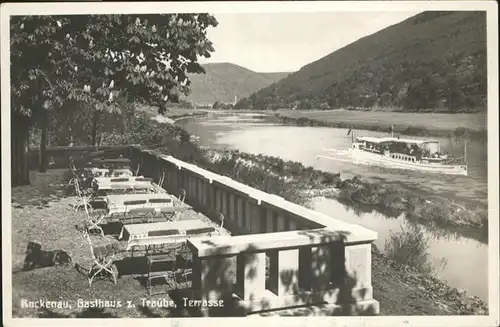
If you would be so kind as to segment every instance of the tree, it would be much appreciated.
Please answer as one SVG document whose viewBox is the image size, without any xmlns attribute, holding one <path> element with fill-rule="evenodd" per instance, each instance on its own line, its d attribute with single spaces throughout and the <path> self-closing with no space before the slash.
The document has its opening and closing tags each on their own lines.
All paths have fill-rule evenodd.
<svg viewBox="0 0 500 327">
<path fill-rule="evenodd" d="M 158 107 L 161 114 L 166 111 L 166 101 L 178 100 L 179 93 L 188 94 L 190 82 L 187 75 L 191 73 L 205 73 L 197 60 L 201 57 L 209 57 L 214 50 L 211 42 L 207 39 L 206 31 L 209 26 L 217 26 L 216 18 L 208 14 L 167 14 L 161 15 L 82 15 L 60 16 L 11 16 L 11 106 L 12 128 L 12 168 L 12 185 L 29 184 L 29 177 L 26 160 L 27 142 L 30 128 L 37 122 L 42 126 L 41 151 L 45 147 L 48 113 L 57 108 L 63 108 L 67 101 L 72 100 L 89 105 L 97 113 L 103 111 L 121 113 L 120 106 L 114 101 L 118 95 L 125 96 L 127 101 L 147 104 Z M 43 166 L 45 153 L 41 153 Z"/>
</svg>

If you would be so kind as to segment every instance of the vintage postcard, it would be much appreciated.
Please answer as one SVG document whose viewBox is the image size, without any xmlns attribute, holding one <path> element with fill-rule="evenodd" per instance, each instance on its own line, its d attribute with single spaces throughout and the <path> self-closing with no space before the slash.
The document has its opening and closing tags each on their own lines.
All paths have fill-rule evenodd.
<svg viewBox="0 0 500 327">
<path fill-rule="evenodd" d="M 141 324 L 183 326 L 254 325 L 258 316 L 259 324 L 292 326 L 495 326 L 499 325 L 498 116 L 498 18 L 496 1 L 410 1 L 248 2 L 111 2 L 8 3 L 1 6 L 2 114 L 2 191 L 3 317 L 6 326 L 77 325 L 97 324 L 114 326 Z"/>
</svg>

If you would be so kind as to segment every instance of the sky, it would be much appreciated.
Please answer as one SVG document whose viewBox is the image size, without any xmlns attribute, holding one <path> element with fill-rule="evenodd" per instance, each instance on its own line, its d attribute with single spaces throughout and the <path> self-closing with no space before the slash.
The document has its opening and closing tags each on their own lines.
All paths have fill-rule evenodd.
<svg viewBox="0 0 500 327">
<path fill-rule="evenodd" d="M 258 72 L 291 72 L 296 71 L 307 64 L 317 60 L 363 37 L 374 33 L 384 28 L 402 21 L 419 13 L 418 11 L 361 12 L 356 12 L 283 13 L 251 14 L 246 13 L 232 14 L 216 14 L 215 16 L 219 23 L 217 27 L 208 29 L 207 36 L 214 46 L 215 50 L 210 59 L 202 58 L 199 63 L 207 63 L 230 62 Z"/>
</svg>

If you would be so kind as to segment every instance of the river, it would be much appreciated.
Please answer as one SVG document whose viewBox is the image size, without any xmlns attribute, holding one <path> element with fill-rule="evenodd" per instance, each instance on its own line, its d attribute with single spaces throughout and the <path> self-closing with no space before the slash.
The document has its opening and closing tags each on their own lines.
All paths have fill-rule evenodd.
<svg viewBox="0 0 500 327">
<path fill-rule="evenodd" d="M 469 169 L 469 176 L 439 176 L 410 171 L 397 170 L 354 164 L 342 155 L 342 150 L 349 146 L 351 138 L 345 129 L 314 127 L 286 126 L 267 122 L 250 114 L 232 115 L 180 120 L 176 123 L 192 134 L 199 136 L 199 144 L 220 149 L 236 149 L 250 153 L 276 156 L 288 160 L 298 161 L 307 166 L 326 171 L 341 173 L 341 178 L 349 178 L 354 176 L 384 183 L 397 183 L 415 191 L 430 195 L 437 194 L 465 202 L 480 204 L 487 203 L 487 154 L 486 144 L 469 140 L 467 144 L 467 154 Z M 428 240 L 428 253 L 431 261 L 445 260 L 446 264 L 441 266 L 437 273 L 438 277 L 451 286 L 466 290 L 468 295 L 475 295 L 488 302 L 488 249 L 486 243 L 443 231 L 436 231 L 424 226 L 419 226 Z M 404 214 L 397 218 L 390 218 L 374 211 L 355 210 L 332 199 L 316 198 L 313 202 L 315 210 L 347 222 L 356 223 L 378 232 L 379 238 L 375 243 L 382 252 L 391 232 L 398 233 L 405 222 Z M 460 139 L 439 139 L 442 149 L 458 157 L 463 156 L 464 142 Z M 386 134 L 372 131 L 355 131 L 356 136 L 378 136 Z"/>
</svg>

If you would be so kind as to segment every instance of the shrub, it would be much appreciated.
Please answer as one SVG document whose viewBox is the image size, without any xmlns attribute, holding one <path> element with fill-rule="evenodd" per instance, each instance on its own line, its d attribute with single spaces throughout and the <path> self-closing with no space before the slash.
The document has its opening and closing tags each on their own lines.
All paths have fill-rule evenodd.
<svg viewBox="0 0 500 327">
<path fill-rule="evenodd" d="M 406 223 L 401 226 L 401 231 L 397 233 L 390 232 L 390 235 L 385 244 L 385 252 L 386 256 L 395 262 L 413 267 L 420 272 L 433 275 L 437 273 L 439 269 L 444 267 L 447 262 L 443 259 L 436 261 L 431 260 L 427 251 L 429 247 L 428 243 L 429 241 L 428 237 L 424 235 L 423 231 L 419 226 L 407 223 Z"/>
</svg>

